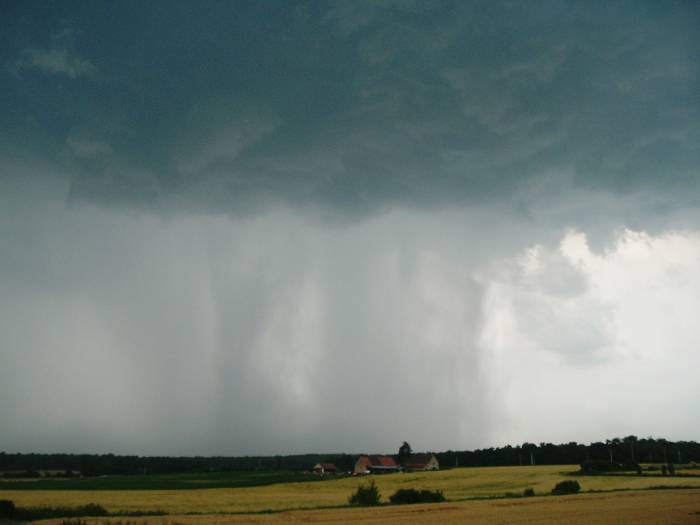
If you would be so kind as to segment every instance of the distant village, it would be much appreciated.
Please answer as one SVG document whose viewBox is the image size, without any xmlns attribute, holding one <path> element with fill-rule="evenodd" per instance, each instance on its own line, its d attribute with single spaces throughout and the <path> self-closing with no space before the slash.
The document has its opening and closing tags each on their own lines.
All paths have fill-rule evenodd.
<svg viewBox="0 0 700 525">
<path fill-rule="evenodd" d="M 399 464 L 392 456 L 380 455 L 360 455 L 356 461 L 352 471 L 346 472 L 340 472 L 333 463 L 319 463 L 314 466 L 313 472 L 320 476 L 341 474 L 352 475 L 385 474 L 385 473 L 406 472 L 429 471 L 439 470 L 439 462 L 434 454 L 426 453 L 421 454 L 413 454 L 407 455 Z"/>
</svg>

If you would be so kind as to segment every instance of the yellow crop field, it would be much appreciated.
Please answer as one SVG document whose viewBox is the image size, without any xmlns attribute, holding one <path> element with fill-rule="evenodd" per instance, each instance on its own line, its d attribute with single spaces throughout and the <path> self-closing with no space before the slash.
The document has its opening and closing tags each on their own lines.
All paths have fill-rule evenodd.
<svg viewBox="0 0 700 525">
<path fill-rule="evenodd" d="M 700 498 L 697 490 L 676 490 L 615 492 L 553 497 L 540 497 L 516 499 L 486 500 L 423 505 L 387 506 L 371 508 L 347 508 L 306 511 L 292 511 L 270 514 L 242 515 L 197 515 L 139 518 L 133 521 L 138 525 L 276 525 L 288 523 L 311 523 L 320 525 L 346 523 L 381 524 L 427 524 L 439 522 L 443 525 L 459 524 L 484 525 L 496 523 L 525 525 L 532 524 L 603 525 L 636 525 L 641 523 L 652 525 L 700 525 Z M 88 521 L 93 525 L 106 525 L 116 520 L 104 518 Z M 61 520 L 47 520 L 36 525 L 57 525 Z"/>
<path fill-rule="evenodd" d="M 162 510 L 172 515 L 193 513 L 210 514 L 253 512 L 269 510 L 308 509 L 345 505 L 348 497 L 360 483 L 365 483 L 370 479 L 353 477 L 308 483 L 282 483 L 258 487 L 178 490 L 0 490 L 0 499 L 11 499 L 19 506 L 28 507 L 73 506 L 95 503 L 101 505 L 111 512 Z M 556 483 L 565 479 L 578 479 L 583 491 L 596 490 L 641 489 L 656 486 L 689 486 L 700 487 L 700 478 L 647 477 L 627 476 L 585 476 L 573 478 L 565 474 L 577 470 L 577 466 L 530 466 L 516 467 L 461 468 L 434 472 L 404 473 L 370 477 L 377 482 L 384 501 L 398 488 L 441 489 L 448 501 L 457 502 L 472 498 L 502 496 L 506 492 L 520 492 L 527 487 L 533 488 L 538 495 L 548 493 Z M 694 493 L 700 501 L 700 489 Z"/>
</svg>

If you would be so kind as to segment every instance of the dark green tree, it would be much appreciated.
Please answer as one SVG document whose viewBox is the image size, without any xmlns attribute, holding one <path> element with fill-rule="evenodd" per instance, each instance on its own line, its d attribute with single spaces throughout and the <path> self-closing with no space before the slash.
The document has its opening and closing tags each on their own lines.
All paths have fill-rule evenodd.
<svg viewBox="0 0 700 525">
<path fill-rule="evenodd" d="M 411 446 L 408 442 L 404 441 L 400 447 L 398 453 L 398 459 L 400 464 L 404 464 L 406 460 L 408 460 L 412 454 L 412 450 Z"/>
<path fill-rule="evenodd" d="M 373 479 L 368 485 L 359 485 L 356 490 L 348 499 L 349 504 L 352 505 L 371 506 L 380 504 L 381 495 Z"/>
<path fill-rule="evenodd" d="M 635 462 L 635 454 L 634 445 L 638 442 L 638 438 L 633 435 L 631 435 L 624 438 L 623 441 L 624 442 L 630 445 L 630 459 Z"/>
</svg>

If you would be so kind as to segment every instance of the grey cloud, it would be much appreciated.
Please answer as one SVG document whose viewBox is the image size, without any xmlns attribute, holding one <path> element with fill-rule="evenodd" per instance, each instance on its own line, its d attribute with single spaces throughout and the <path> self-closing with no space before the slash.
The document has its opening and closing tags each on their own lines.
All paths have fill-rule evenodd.
<svg viewBox="0 0 700 525">
<path fill-rule="evenodd" d="M 592 293 L 590 283 L 573 259 L 564 259 L 555 247 L 566 232 L 558 215 L 580 196 L 537 211 L 526 222 L 491 205 L 439 212 L 403 210 L 333 225 L 283 206 L 242 219 L 208 214 L 162 215 L 68 201 L 67 181 L 54 175 L 37 176 L 38 168 L 20 173 L 0 200 L 0 343 L 4 366 L 0 368 L 0 412 L 7 423 L 0 438 L 4 450 L 46 450 L 173 454 L 244 454 L 343 450 L 347 451 L 388 450 L 408 437 L 415 447 L 438 449 L 483 446 L 532 438 L 599 439 L 578 420 L 574 436 L 530 414 L 526 424 L 512 410 L 544 395 L 554 388 L 543 379 L 531 382 L 528 377 L 550 371 L 563 381 L 589 369 L 614 379 L 630 362 L 616 360 L 617 333 L 608 322 L 611 306 Z M 499 274 L 497 261 L 509 260 L 539 244 L 539 265 L 528 270 L 512 265 Z M 580 416 L 590 425 L 599 424 L 594 412 Z M 586 196 L 586 203 L 603 211 L 606 205 Z"/>
<path fill-rule="evenodd" d="M 585 232 L 596 254 L 617 246 L 617 231 L 628 227 L 653 234 L 697 228 L 699 128 L 698 9 L 691 3 L 580 4 L 555 1 L 528 5 L 509 2 L 388 2 L 224 3 L 197 12 L 180 3 L 119 4 L 106 14 L 102 4 L 21 4 L 3 22 L 9 46 L 0 46 L 0 62 L 20 68 L 0 71 L 6 91 L 0 116 L 0 296 L 0 410 L 4 422 L 0 448 L 153 453 L 265 453 L 319 450 L 391 450 L 405 438 L 416 448 L 488 447 L 507 438 L 551 440 L 549 423 L 518 417 L 532 400 L 550 401 L 561 384 L 581 380 L 583 398 L 591 369 L 605 377 L 611 394 L 631 361 L 618 360 L 620 328 L 607 323 L 616 312 L 594 289 L 589 275 L 555 248 L 570 228 Z M 539 245 L 539 268 L 500 266 Z M 585 434 L 598 421 L 592 411 L 573 426 Z M 651 375 L 650 360 L 634 369 Z M 624 328 L 634 341 L 635 318 Z M 669 334 L 675 325 L 659 314 Z"/>
<path fill-rule="evenodd" d="M 67 144 L 73 154 L 77 157 L 83 159 L 90 159 L 107 155 L 113 155 L 114 152 L 112 148 L 108 143 L 98 140 L 88 138 L 72 137 L 73 136 L 67 138 Z"/>
<path fill-rule="evenodd" d="M 82 77 L 93 79 L 98 75 L 98 71 L 94 64 L 87 60 L 73 54 L 68 50 L 64 48 L 55 48 L 46 50 L 38 49 L 27 49 L 22 52 L 22 57 L 14 64 L 14 69 L 19 72 L 26 69 L 32 69 L 51 74 L 63 75 L 71 79 L 75 79 Z"/>
<path fill-rule="evenodd" d="M 458 262 L 433 248 L 434 225 L 419 226 L 421 218 L 388 217 L 377 223 L 329 230 L 281 210 L 242 223 L 211 217 L 159 219 L 142 213 L 128 215 L 92 207 L 65 207 L 65 187 L 41 184 L 39 199 L 32 198 L 32 186 L 22 182 L 6 198 L 23 202 L 21 208 L 3 208 L 3 248 L 14 255 L 0 275 L 3 317 L 0 344 L 6 361 L 0 372 L 0 410 L 8 423 L 0 445 L 6 449 L 106 450 L 149 453 L 265 453 L 319 450 L 387 450 L 405 435 L 426 447 L 454 447 L 460 438 L 482 443 L 489 441 L 488 421 L 498 406 L 484 403 L 480 359 L 474 339 L 480 327 L 481 287 Z M 391 418 L 393 430 L 366 425 Z M 421 231 L 422 242 L 415 244 L 412 233 Z M 138 430 L 133 433 L 117 432 L 117 427 Z M 374 387 L 383 384 L 379 397 Z"/>
</svg>

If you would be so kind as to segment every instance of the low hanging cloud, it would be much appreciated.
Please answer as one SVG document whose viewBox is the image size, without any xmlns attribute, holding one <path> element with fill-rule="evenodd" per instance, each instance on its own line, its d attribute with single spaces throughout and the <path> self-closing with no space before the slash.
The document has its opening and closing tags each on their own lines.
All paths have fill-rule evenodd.
<svg viewBox="0 0 700 525">
<path fill-rule="evenodd" d="M 5 363 L 0 374 L 0 408 L 4 418 L 3 447 L 12 450 L 55 450 L 190 454 L 392 450 L 403 438 L 422 449 L 454 449 L 528 440 L 595 440 L 603 435 L 633 433 L 684 438 L 700 430 L 688 415 L 700 393 L 692 377 L 698 361 L 692 346 L 698 335 L 693 319 L 699 290 L 700 235 L 691 231 L 653 235 L 624 229 L 604 251 L 592 251 L 583 232 L 564 231 L 533 245 L 517 234 L 503 234 L 497 244 L 477 227 L 487 220 L 515 232 L 518 222 L 487 210 L 430 215 L 418 212 L 394 212 L 369 221 L 330 228 L 290 209 L 280 209 L 243 222 L 221 217 L 158 218 L 144 213 L 125 215 L 114 209 L 64 205 L 67 186 L 53 182 L 36 186 L 22 181 L 3 202 L 3 258 L 0 341 Z"/>
<path fill-rule="evenodd" d="M 4 258 L 1 343 L 6 359 L 2 374 L 2 411 L 8 423 L 3 445 L 12 449 L 46 449 L 49 435 L 51 449 L 137 451 L 149 453 L 263 453 L 326 450 L 389 450 L 404 435 L 426 448 L 455 447 L 459 437 L 487 441 L 489 408 L 481 399 L 482 383 L 474 338 L 480 324 L 480 286 L 462 264 L 429 245 L 436 225 L 421 226 L 427 246 L 410 239 L 423 217 L 392 215 L 378 221 L 331 230 L 283 209 L 242 223 L 209 216 L 164 221 L 142 214 L 126 217 L 115 210 L 63 206 L 64 186 L 53 197 L 42 189 L 36 202 L 30 197 L 37 189 L 22 183 L 10 200 L 24 205 L 4 207 L 6 230 L 22 234 L 5 249 Z M 167 445 L 156 438 L 167 431 Z M 396 231 L 406 232 L 405 240 L 395 238 Z M 391 432 L 381 425 L 390 421 Z"/>
</svg>

